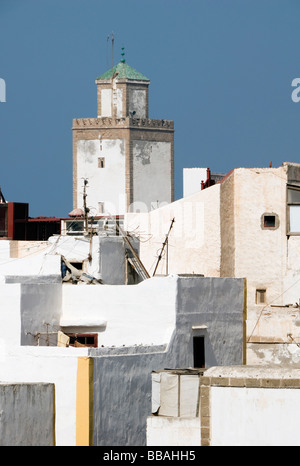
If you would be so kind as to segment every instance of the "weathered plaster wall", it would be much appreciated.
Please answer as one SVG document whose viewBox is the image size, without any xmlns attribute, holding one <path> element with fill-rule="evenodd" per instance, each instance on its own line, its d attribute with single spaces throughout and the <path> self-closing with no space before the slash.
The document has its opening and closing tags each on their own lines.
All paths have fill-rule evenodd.
<svg viewBox="0 0 300 466">
<path fill-rule="evenodd" d="M 205 438 L 202 443 L 206 441 L 212 446 L 296 446 L 300 444 L 299 439 L 296 413 L 300 407 L 300 371 L 291 367 L 281 368 L 271 368 L 266 366 L 262 368 L 248 367 L 235 367 L 231 368 L 225 367 L 212 368 L 205 372 L 202 382 L 201 390 L 205 393 L 205 408 L 206 426 Z M 205 420 L 202 415 L 201 424 Z"/>
<path fill-rule="evenodd" d="M 175 277 L 165 278 L 156 277 L 136 285 L 120 285 L 116 287 L 112 285 L 86 286 L 64 286 L 62 290 L 62 312 L 61 323 L 67 330 L 89 328 L 99 333 L 98 340 L 99 346 L 126 346 L 138 344 L 152 345 L 168 343 L 170 339 L 175 326 L 176 310 L 176 298 L 177 282 Z"/>
<path fill-rule="evenodd" d="M 233 175 L 223 182 L 222 191 L 234 179 L 234 231 L 232 236 L 234 247 L 230 246 L 229 229 L 228 224 L 222 237 L 222 243 L 224 243 L 223 272 L 232 273 L 237 277 L 247 276 L 247 311 L 248 363 L 253 364 L 266 362 L 273 363 L 284 363 L 289 360 L 295 364 L 299 364 L 299 352 L 295 343 L 300 343 L 300 329 L 297 324 L 298 310 L 292 307 L 283 307 L 287 304 L 294 304 L 299 301 L 299 244 L 299 236 L 286 237 L 287 220 L 286 215 L 287 209 L 286 198 L 287 166 L 276 168 L 270 168 L 236 169 Z M 262 216 L 266 213 L 274 213 L 277 217 L 277 224 L 275 229 L 264 229 L 262 223 Z M 256 289 L 266 289 L 265 302 L 261 304 L 256 302 Z M 231 196 L 226 196 L 227 204 L 232 211 L 232 188 L 230 188 Z M 261 343 L 267 343 L 263 352 Z M 232 267 L 232 258 L 234 258 L 234 267 Z"/>
<path fill-rule="evenodd" d="M 101 115 L 98 116 L 100 117 L 111 117 L 112 115 L 112 89 L 101 89 Z"/>
<path fill-rule="evenodd" d="M 223 276 L 232 277 L 236 276 L 235 273 L 235 231 L 234 188 L 235 172 L 232 172 L 224 182 L 220 186 L 220 218 L 221 240 L 221 260 L 220 275 Z"/>
<path fill-rule="evenodd" d="M 180 274 L 203 274 L 207 276 L 220 276 L 220 250 L 221 246 L 220 229 L 220 185 L 216 185 L 148 213 L 127 213 L 124 217 L 124 227 L 127 231 L 132 232 L 141 237 L 140 250 L 140 257 L 151 276 L 154 271 L 158 256 L 170 227 L 172 219 L 176 219 L 168 239 L 168 256 L 165 251 L 156 273 L 161 274 L 171 273 Z M 166 262 L 168 257 L 168 265 Z"/>
<path fill-rule="evenodd" d="M 111 285 L 116 285 L 133 284 L 141 281 L 141 279 L 128 263 L 127 258 L 133 258 L 133 252 L 122 236 L 98 236 L 99 246 L 99 276 L 101 279 L 101 283 Z M 136 238 L 130 237 L 130 244 L 138 256 L 139 250 L 139 242 Z"/>
<path fill-rule="evenodd" d="M 205 349 L 206 353 L 206 367 L 217 365 L 228 365 L 237 364 L 237 361 L 243 362 L 243 319 L 245 318 L 244 299 L 244 280 L 231 278 L 212 278 L 208 277 L 198 278 L 191 277 L 187 278 L 180 277 L 178 280 L 177 317 L 177 333 L 188 348 L 189 353 L 192 354 L 192 341 L 190 329 L 190 324 L 196 326 L 206 325 L 208 330 L 194 330 L 194 335 L 198 334 L 206 337 Z M 182 367 L 189 367 L 189 365 L 181 366 Z"/>
<path fill-rule="evenodd" d="M 0 446 L 55 446 L 54 389 L 54 384 L 23 384 L 8 384 L 0 383 Z"/>
<path fill-rule="evenodd" d="M 48 241 L 21 241 L 13 240 L 9 242 L 10 250 L 10 258 L 22 258 L 29 257 L 31 258 L 41 253 L 45 252 L 49 245 Z"/>
<path fill-rule="evenodd" d="M 258 308 L 255 304 L 255 289 L 267 289 L 266 299 L 268 303 L 273 302 L 277 304 L 283 303 L 283 279 L 286 269 L 286 247 L 287 243 L 286 232 L 286 171 L 285 167 L 270 169 L 236 169 L 234 175 L 234 204 L 235 226 L 235 276 L 239 277 L 243 276 L 247 277 L 248 287 L 248 312 L 254 311 Z M 273 230 L 261 228 L 261 215 L 272 212 L 279 216 L 279 227 Z"/>
<path fill-rule="evenodd" d="M 106 286 L 39 284 L 6 284 L 0 286 L 0 380 L 9 383 L 55 383 L 56 427 L 56 445 L 76 445 L 76 408 L 77 359 L 80 355 L 94 357 L 94 438 L 96 444 L 143 445 L 146 439 L 146 420 L 151 412 L 151 371 L 171 367 L 189 367 L 193 365 L 193 337 L 200 334 L 205 337 L 206 364 L 242 364 L 242 326 L 244 284 L 242 280 L 210 278 L 187 278 L 172 276 L 154 278 L 133 286 Z M 56 329 L 68 320 L 68 330 L 87 331 L 91 328 L 99 332 L 100 348 L 58 348 L 49 335 L 49 346 L 28 346 L 30 333 L 41 332 L 41 336 L 47 339 L 46 328 L 43 334 L 44 323 L 50 323 L 49 331 Z M 62 318 L 58 323 L 58 312 L 60 304 L 60 287 L 62 287 Z"/>
<path fill-rule="evenodd" d="M 99 237 L 99 263 L 99 270 L 101 279 L 103 284 L 117 285 L 121 284 L 125 285 L 125 252 L 124 241 L 122 237 Z"/>
<path fill-rule="evenodd" d="M 193 336 L 204 335 L 207 366 L 222 364 L 241 364 L 243 355 L 243 314 L 244 280 L 209 278 L 181 278 L 176 279 L 177 286 L 176 317 L 176 327 L 168 344 L 163 346 L 154 345 L 150 346 L 139 344 L 133 347 L 106 348 L 90 349 L 89 353 L 94 359 L 94 445 L 146 445 L 146 421 L 151 412 L 151 391 L 152 387 L 151 372 L 166 368 L 193 367 Z M 129 329 L 120 321 L 120 329 L 125 340 Z M 150 305 L 154 314 L 157 306 L 153 300 L 156 293 L 152 293 Z M 207 329 L 192 329 L 206 323 Z M 157 327 L 161 326 L 161 322 L 157 319 Z M 139 329 L 139 324 L 135 321 L 135 328 Z M 147 296 L 143 295 L 146 303 L 148 302 Z M 147 324 L 149 333 L 152 327 Z M 142 335 L 141 330 L 136 335 Z M 166 340 L 161 338 L 161 343 Z M 147 337 L 146 342 L 151 341 Z"/>
<path fill-rule="evenodd" d="M 146 118 L 147 116 L 147 90 L 145 89 L 139 89 L 129 88 L 129 90 L 128 94 L 129 100 L 128 104 L 129 114 L 131 114 L 135 111 L 134 116 L 136 118 Z"/>
<path fill-rule="evenodd" d="M 287 166 L 276 168 L 242 168 L 236 169 L 221 183 L 221 276 L 247 277 L 247 331 L 248 351 L 247 360 L 249 364 L 282 363 L 289 361 L 299 364 L 299 352 L 293 343 L 300 341 L 299 329 L 296 324 L 297 309 L 285 308 L 285 304 L 298 302 L 299 297 L 298 274 L 299 263 L 297 250 L 298 237 L 286 237 L 286 198 Z M 276 217 L 276 228 L 272 229 L 263 228 L 263 216 L 267 213 L 273 213 Z M 260 304 L 256 300 L 256 290 L 266 290 L 265 302 Z M 296 340 L 293 342 L 289 335 Z"/>
<path fill-rule="evenodd" d="M 0 282 L 6 283 L 11 283 L 15 282 L 20 283 L 33 282 L 37 283 L 48 282 L 61 282 L 61 273 L 60 268 L 61 260 L 58 255 L 45 254 L 41 253 L 36 255 L 23 257 L 24 258 L 12 258 L 8 259 L 1 264 L 0 265 Z"/>
<path fill-rule="evenodd" d="M 10 258 L 24 258 L 28 256 L 32 258 L 36 255 L 39 254 L 47 249 L 48 245 L 47 241 L 30 241 L 8 240 L 0 240 L 0 265 L 2 261 L 6 262 Z"/>
<path fill-rule="evenodd" d="M 137 203 L 141 211 L 150 211 L 163 203 L 170 203 L 172 199 L 171 184 L 172 173 L 171 172 L 171 143 L 167 142 L 163 142 L 138 140 L 132 140 L 133 167 L 133 204 Z M 144 204 L 144 208 L 139 205 Z"/>
<path fill-rule="evenodd" d="M 264 339 L 262 339 L 261 343 L 247 343 L 247 360 L 251 365 L 264 366 L 267 364 L 272 365 L 276 365 L 281 366 L 286 365 L 300 368 L 300 352 L 299 343 L 295 343 L 291 338 L 288 343 L 278 343 L 280 342 L 272 343 L 264 343 Z M 298 337 L 295 342 L 299 341 Z M 278 336 L 275 340 L 279 340 Z"/>
<path fill-rule="evenodd" d="M 125 212 L 125 143 L 123 139 L 98 139 L 89 140 L 77 140 L 77 171 L 76 175 L 78 182 L 82 181 L 82 187 L 78 185 L 77 194 L 77 207 L 83 207 L 83 178 L 88 179 L 87 192 L 87 205 L 90 209 L 90 215 L 95 215 L 99 213 L 99 202 L 104 202 L 105 211 L 114 214 L 121 214 Z M 98 161 L 99 157 L 104 157 L 104 168 L 99 168 Z"/>
<path fill-rule="evenodd" d="M 52 330 L 57 331 L 58 327 L 49 327 L 49 346 L 21 346 L 22 339 L 27 344 L 30 337 L 27 332 L 44 331 L 40 342 L 46 344 L 46 330 L 45 321 L 57 323 L 57 316 L 58 308 L 54 305 L 60 301 L 60 292 L 55 285 L 32 284 L 28 285 L 14 284 L 1 284 L 0 292 L 0 381 L 7 383 L 53 383 L 55 387 L 56 427 L 56 445 L 68 446 L 76 444 L 76 391 L 77 357 L 87 355 L 88 348 L 65 348 L 57 347 L 56 336 L 51 335 Z"/>
<path fill-rule="evenodd" d="M 56 416 L 55 420 L 56 446 L 76 446 L 76 398 L 77 364 L 78 357 L 87 355 L 88 348 L 64 348 L 55 346 L 37 347 L 23 347 L 11 346 L 9 341 L 2 349 L 0 356 L 0 381 L 7 383 L 50 383 L 55 385 L 55 408 Z"/>
<path fill-rule="evenodd" d="M 253 366 L 221 366 L 209 368 L 200 375 L 189 375 L 190 383 L 185 385 L 182 379 L 188 375 L 182 375 L 178 378 L 185 371 L 163 371 L 155 376 L 160 375 L 161 405 L 167 414 L 148 417 L 147 422 L 147 446 L 190 446 L 295 446 L 299 445 L 299 438 L 295 413 L 299 409 L 300 399 L 300 371 L 291 366 L 281 367 L 273 367 L 266 365 L 261 368 Z M 191 400 L 191 382 L 195 387 L 195 393 L 198 404 L 195 399 L 190 404 L 198 407 L 197 416 L 193 415 L 187 418 L 181 412 L 182 400 Z M 155 386 L 151 396 L 157 397 Z"/>
<path fill-rule="evenodd" d="M 117 118 L 121 118 L 123 115 L 123 89 L 116 86 L 116 81 L 114 81 L 112 86 L 110 89 L 109 87 L 101 89 L 99 97 L 100 97 L 98 104 L 98 110 L 99 108 L 101 113 L 97 116 L 101 118 L 106 117 L 110 117 L 114 116 Z"/>
<path fill-rule="evenodd" d="M 124 80 L 113 79 L 113 81 L 109 80 L 105 81 L 96 81 L 97 85 L 97 112 L 98 118 L 109 117 L 124 118 L 129 116 L 133 116 L 136 118 L 148 118 L 148 83 L 131 82 Z"/>
<path fill-rule="evenodd" d="M 272 358 L 270 348 L 266 348 L 268 360 L 285 361 L 286 344 L 295 345 L 288 354 L 293 354 L 292 362 L 298 363 L 298 356 L 295 344 L 300 344 L 300 329 L 297 309 L 284 306 L 300 302 L 299 266 L 300 236 L 286 236 L 287 214 L 286 185 L 288 181 L 298 185 L 298 166 L 284 164 L 277 168 L 239 168 L 230 173 L 221 183 L 146 214 L 125 214 L 125 228 L 129 231 L 133 231 L 141 237 L 141 258 L 150 274 L 153 273 L 160 251 L 173 217 L 175 221 L 169 237 L 168 251 L 164 253 L 157 270 L 157 274 L 176 273 L 196 273 L 210 276 L 247 277 L 247 332 L 249 344 L 249 355 L 248 362 L 263 361 L 259 347 L 259 354 L 254 355 L 255 347 L 251 343 L 272 345 Z M 276 218 L 276 228 L 263 228 L 263 214 L 274 214 Z M 256 302 L 256 289 L 266 289 L 265 303 L 260 304 Z"/>
<path fill-rule="evenodd" d="M 38 286 L 34 286 L 31 284 L 21 284 L 21 345 L 36 345 L 38 341 L 36 334 L 42 333 L 38 343 L 43 346 L 49 344 L 56 345 L 56 336 L 52 336 L 53 332 L 57 332 L 59 325 L 61 313 L 62 297 L 62 288 L 61 283 L 57 284 L 46 284 Z"/>
<path fill-rule="evenodd" d="M 91 178 L 92 184 L 87 192 L 88 205 L 96 209 L 95 205 L 99 202 L 105 202 L 110 203 L 103 209 L 112 213 L 123 214 L 125 210 L 130 210 L 130 205 L 135 201 L 143 202 L 147 207 L 149 192 L 143 188 L 143 192 L 137 192 L 137 197 L 134 193 L 134 178 L 139 184 L 139 180 L 135 176 L 134 170 L 133 141 L 152 141 L 154 145 L 162 143 L 163 148 L 170 146 L 169 165 L 163 184 L 156 185 L 152 180 L 145 179 L 146 175 L 153 176 L 152 169 L 158 170 L 157 163 L 153 164 L 149 173 L 149 166 L 144 172 L 143 181 L 153 193 L 155 201 L 163 194 L 162 187 L 168 192 L 171 202 L 174 198 L 174 126 L 172 121 L 133 118 L 126 116 L 120 118 L 112 117 L 77 119 L 73 119 L 73 208 L 82 207 L 83 203 L 83 178 Z M 99 169 L 97 165 L 99 157 L 105 157 L 105 166 Z M 128 104 L 123 94 L 123 113 Z M 163 149 L 162 170 L 165 170 L 164 154 L 166 149 Z M 117 147 L 112 157 L 113 145 L 120 144 L 119 151 Z M 106 155 L 109 159 L 108 166 L 110 170 L 106 170 Z M 145 199 L 140 198 L 141 193 L 145 195 Z M 100 179 L 99 170 L 102 174 Z"/>
</svg>

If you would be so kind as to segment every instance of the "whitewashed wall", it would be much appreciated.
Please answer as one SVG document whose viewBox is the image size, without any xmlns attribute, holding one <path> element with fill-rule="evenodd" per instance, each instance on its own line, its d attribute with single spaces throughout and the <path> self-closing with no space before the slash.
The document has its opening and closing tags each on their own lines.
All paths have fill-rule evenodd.
<svg viewBox="0 0 300 466">
<path fill-rule="evenodd" d="M 56 445 L 61 446 L 71 446 L 76 444 L 76 392 L 77 360 L 78 356 L 87 356 L 88 348 L 61 348 L 56 346 L 21 346 L 22 332 L 26 332 L 30 326 L 33 333 L 36 329 L 39 322 L 42 330 L 46 330 L 43 323 L 46 316 L 43 304 L 43 295 L 48 307 L 59 298 L 59 290 L 56 288 L 57 297 L 52 287 L 50 298 L 48 285 L 34 284 L 27 286 L 19 284 L 6 284 L 0 286 L 0 381 L 8 383 L 55 383 L 56 425 Z M 37 309 L 37 295 L 40 299 L 40 321 L 35 313 Z M 26 311 L 22 317 L 24 306 L 26 302 Z M 51 317 L 47 314 L 47 320 Z"/>
<path fill-rule="evenodd" d="M 143 203 L 146 207 L 146 212 L 156 208 L 162 204 L 171 202 L 171 143 L 167 142 L 144 141 L 140 140 L 133 140 L 133 203 Z"/>
<path fill-rule="evenodd" d="M 252 366 L 234 366 L 212 367 L 204 371 L 200 378 L 200 410 L 199 417 L 185 417 L 178 411 L 178 404 L 179 394 L 167 397 L 169 414 L 153 416 L 147 419 L 147 446 L 153 446 L 206 445 L 217 446 L 299 446 L 298 422 L 296 414 L 300 406 L 300 370 L 288 366 L 282 367 L 266 366 L 259 368 Z M 188 388 L 180 385 L 180 396 L 188 398 L 190 394 Z M 166 394 L 175 387 L 170 383 L 165 387 Z"/>
<path fill-rule="evenodd" d="M 199 418 L 189 418 L 191 419 L 182 418 L 168 417 L 158 416 L 147 417 L 147 447 L 154 446 L 154 447 L 163 446 L 165 447 L 176 446 L 180 447 L 185 446 L 199 446 L 201 438 L 200 419 Z"/>
<path fill-rule="evenodd" d="M 234 175 L 234 191 L 235 237 L 235 276 L 246 276 L 248 280 L 248 310 L 255 310 L 255 289 L 267 288 L 267 303 L 276 300 L 276 304 L 284 303 L 285 298 L 282 294 L 284 290 L 283 285 L 283 278 L 286 272 L 286 261 L 287 257 L 286 250 L 287 241 L 286 234 L 286 184 L 287 180 L 284 167 L 273 169 L 236 169 Z M 279 227 L 274 230 L 261 229 L 261 215 L 271 212 L 277 214 L 279 218 Z"/>
<path fill-rule="evenodd" d="M 69 332 L 83 328 L 99 332 L 98 345 L 117 346 L 142 344 L 147 345 L 168 344 L 175 326 L 176 312 L 177 281 L 175 277 L 163 278 L 157 277 L 136 285 L 126 286 L 119 285 L 116 293 L 116 287 L 108 285 L 90 286 L 64 286 L 62 292 L 62 310 L 61 325 Z"/>
<path fill-rule="evenodd" d="M 176 219 L 168 239 L 168 270 L 166 262 L 167 256 L 164 254 L 157 270 L 157 274 L 173 273 L 180 274 L 203 274 L 207 276 L 220 276 L 220 249 L 221 245 L 220 226 L 220 185 L 216 185 L 148 213 L 127 213 L 124 217 L 124 227 L 130 232 L 134 232 L 141 237 L 140 250 L 140 256 L 142 261 L 151 275 L 154 271 L 158 256 L 170 227 L 172 219 Z"/>
<path fill-rule="evenodd" d="M 87 192 L 87 205 L 90 209 L 90 215 L 95 215 L 99 214 L 99 202 L 104 202 L 105 206 L 105 211 L 114 214 L 123 214 L 125 210 L 125 142 L 121 139 L 100 139 L 98 140 L 79 140 L 77 143 L 77 176 L 78 184 L 77 203 L 78 207 L 83 207 L 83 179 L 88 179 Z M 105 157 L 105 168 L 98 168 L 98 157 Z"/>
<path fill-rule="evenodd" d="M 221 387 L 211 387 L 211 446 L 299 446 L 300 442 L 295 414 L 300 406 L 300 389 L 253 388 Z"/>
<path fill-rule="evenodd" d="M 77 361 L 78 357 L 87 355 L 87 348 L 30 347 L 8 348 L 6 345 L 6 353 L 2 357 L 0 372 L 0 378 L 2 382 L 13 383 L 55 383 L 56 433 L 56 442 L 57 446 L 76 446 L 76 394 L 77 372 Z"/>
<path fill-rule="evenodd" d="M 202 168 L 194 167 L 192 168 L 184 168 L 183 171 L 183 197 L 186 197 L 196 193 L 197 192 L 201 191 L 201 181 L 206 181 L 207 177 L 207 168 Z"/>
<path fill-rule="evenodd" d="M 112 115 L 112 89 L 102 89 L 101 92 L 101 115 L 98 116 L 100 117 L 111 117 Z"/>
<path fill-rule="evenodd" d="M 6 262 L 6 260 L 10 258 L 11 251 L 10 250 L 10 241 L 6 240 L 1 240 L 0 243 L 0 264 L 2 261 Z"/>
</svg>

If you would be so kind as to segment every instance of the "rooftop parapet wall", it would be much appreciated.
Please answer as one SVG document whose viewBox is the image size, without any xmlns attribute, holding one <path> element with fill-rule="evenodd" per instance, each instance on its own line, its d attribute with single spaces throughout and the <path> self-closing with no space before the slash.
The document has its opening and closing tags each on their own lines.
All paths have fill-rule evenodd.
<svg viewBox="0 0 300 466">
<path fill-rule="evenodd" d="M 293 415 L 297 410 L 299 406 L 300 371 L 291 366 L 274 368 L 267 366 L 260 368 L 254 366 L 240 367 L 217 367 L 208 369 L 201 379 L 201 446 L 299 446 L 299 438 L 297 426 L 297 418 Z M 230 406 L 230 416 L 228 416 L 228 406 Z"/>
<path fill-rule="evenodd" d="M 152 346 L 167 345 L 174 347 L 185 347 L 180 364 L 193 365 L 193 358 L 186 360 L 186 350 L 191 355 L 193 351 L 193 335 L 205 334 L 207 339 L 206 365 L 243 363 L 243 322 L 245 318 L 244 299 L 245 288 L 243 279 L 168 276 L 170 277 L 155 277 L 133 286 L 113 285 L 104 285 L 93 287 L 63 287 L 62 314 L 60 322 L 66 333 L 73 331 L 75 327 L 80 331 L 87 327 L 99 333 L 98 340 L 99 350 L 105 347 L 126 347 L 134 345 Z"/>
<path fill-rule="evenodd" d="M 0 446 L 55 446 L 55 435 L 54 384 L 47 383 L 41 383 L 29 384 L 31 383 L 8 384 L 0 383 L 0 406 L 1 418 L 6 420 L 0 423 Z"/>
<path fill-rule="evenodd" d="M 140 128 L 158 130 L 174 130 L 174 122 L 171 120 L 156 119 L 142 118 L 131 118 L 127 117 L 123 118 L 118 118 L 105 117 L 101 118 L 81 118 L 73 119 L 73 130 L 84 128 L 83 129 L 89 128 L 91 129 L 106 128 L 108 127 L 113 128 Z"/>
</svg>

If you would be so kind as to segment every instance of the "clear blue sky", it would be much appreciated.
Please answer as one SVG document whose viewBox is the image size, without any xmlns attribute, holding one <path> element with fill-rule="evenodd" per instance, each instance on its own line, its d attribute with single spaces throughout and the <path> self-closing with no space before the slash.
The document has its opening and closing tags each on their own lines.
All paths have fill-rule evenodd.
<svg viewBox="0 0 300 466">
<path fill-rule="evenodd" d="M 120 60 L 121 46 L 125 47 L 127 63 L 150 78 L 150 117 L 175 120 L 175 198 L 182 198 L 182 171 L 184 167 L 210 167 L 212 171 L 226 172 L 236 167 L 268 166 L 270 160 L 275 167 L 286 161 L 299 162 L 300 118 L 300 104 L 291 100 L 291 81 L 300 76 L 300 2 L 295 0 L 19 0 L 0 0 L 0 77 L 6 82 L 6 102 L 0 102 L 0 147 L 1 167 L 0 185 L 7 200 L 30 203 L 30 216 L 66 216 L 72 207 L 72 118 L 96 117 L 96 91 L 95 78 L 111 67 L 111 47 L 107 48 L 107 35 L 115 33 L 115 63 Z"/>
</svg>

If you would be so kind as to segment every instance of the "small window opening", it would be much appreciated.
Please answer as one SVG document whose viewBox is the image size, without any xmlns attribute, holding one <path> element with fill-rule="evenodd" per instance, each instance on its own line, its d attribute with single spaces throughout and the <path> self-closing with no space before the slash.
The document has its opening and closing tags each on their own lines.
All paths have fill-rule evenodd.
<svg viewBox="0 0 300 466">
<path fill-rule="evenodd" d="M 264 227 L 275 227 L 275 215 L 265 215 L 264 218 Z"/>
<path fill-rule="evenodd" d="M 271 212 L 265 212 L 265 213 L 261 215 L 261 228 L 267 230 L 275 230 L 279 228 L 279 224 L 280 224 L 279 220 L 279 216 L 275 213 Z"/>
<path fill-rule="evenodd" d="M 99 214 L 103 214 L 104 212 L 104 202 L 98 202 L 98 210 Z"/>
<path fill-rule="evenodd" d="M 83 270 L 83 262 L 70 262 L 71 265 L 78 270 L 81 271 Z"/>
<path fill-rule="evenodd" d="M 193 347 L 194 367 L 197 368 L 205 368 L 205 340 L 204 336 L 194 336 L 193 339 Z"/>
<path fill-rule="evenodd" d="M 103 157 L 99 157 L 98 160 L 98 168 L 105 168 L 105 158 Z"/>
<path fill-rule="evenodd" d="M 69 343 L 69 346 L 78 347 L 98 347 L 98 334 L 67 334 L 67 337 L 68 335 L 70 339 Z"/>
<path fill-rule="evenodd" d="M 256 292 L 256 304 L 262 304 L 266 303 L 266 289 L 257 289 Z"/>
</svg>

